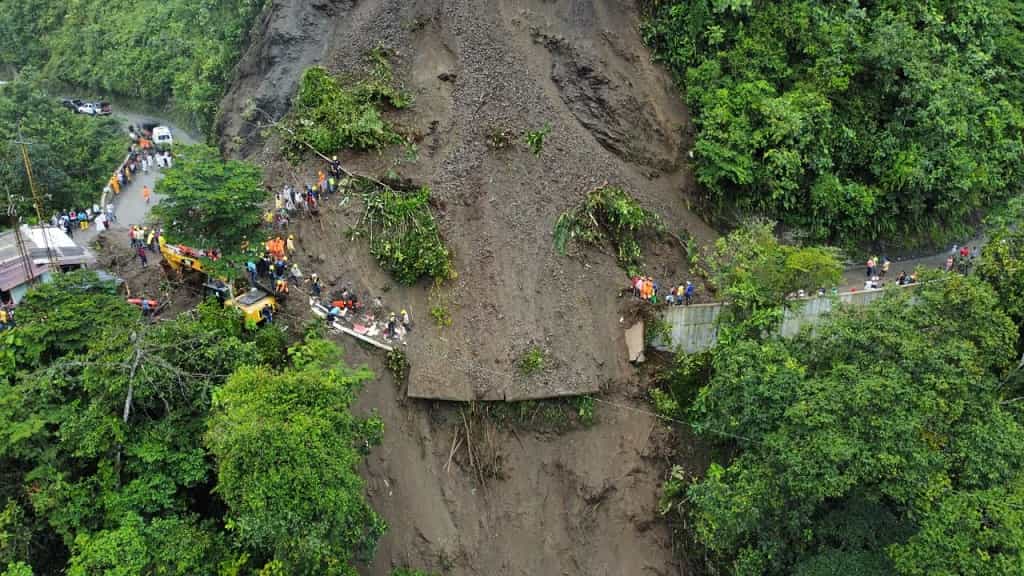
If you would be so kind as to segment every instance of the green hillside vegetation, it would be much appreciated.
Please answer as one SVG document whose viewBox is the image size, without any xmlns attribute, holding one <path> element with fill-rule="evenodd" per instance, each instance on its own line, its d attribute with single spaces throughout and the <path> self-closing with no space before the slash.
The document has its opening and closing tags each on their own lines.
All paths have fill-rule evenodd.
<svg viewBox="0 0 1024 576">
<path fill-rule="evenodd" d="M 680 355 L 651 396 L 660 411 L 689 421 L 695 432 L 723 450 L 706 471 L 674 470 L 663 495 L 662 510 L 687 527 L 688 536 L 707 552 L 707 567 L 714 574 L 783 576 L 972 574 L 993 576 L 1020 573 L 1024 562 L 1024 424 L 1019 301 L 1022 235 L 1002 230 L 984 250 L 977 276 L 931 273 L 914 291 L 894 290 L 866 308 L 844 308 L 790 341 L 769 335 L 756 320 L 766 315 L 763 298 L 748 300 L 739 325 L 724 327 L 717 347 L 702 355 Z"/>
<path fill-rule="evenodd" d="M 99 199 L 101 191 L 127 152 L 127 140 L 113 119 L 77 115 L 61 107 L 60 102 L 41 89 L 37 77 L 25 75 L 16 81 L 0 87 L 0 201 L 6 206 L 10 196 L 23 218 L 35 217 L 20 148 L 11 142 L 20 138 L 29 143 L 28 150 L 37 187 L 43 198 L 44 218 L 48 218 L 54 210 L 89 207 Z"/>
<path fill-rule="evenodd" d="M 75 271 L 31 291 L 18 309 L 19 327 L 0 333 L 0 568 L 11 574 L 265 574 L 352 575 L 351 559 L 368 556 L 385 525 L 368 506 L 356 468 L 364 450 L 382 437 L 381 421 L 354 417 L 349 409 L 358 390 L 373 374 L 344 366 L 334 345 L 313 335 L 289 348 L 283 331 L 273 326 L 247 331 L 233 311 L 211 303 L 172 319 L 151 324 L 92 273 Z"/>
<path fill-rule="evenodd" d="M 1015 193 L 1024 171 L 1022 91 L 1024 87 L 1024 4 L 1010 0 L 884 0 L 876 2 L 793 0 L 766 2 L 747 0 L 655 0 L 643 33 L 656 55 L 676 73 L 698 129 L 694 150 L 697 178 L 704 188 L 704 205 L 711 214 L 728 220 L 740 213 L 767 214 L 812 239 L 850 246 L 883 240 L 905 243 L 948 240 L 962 235 L 976 214 Z"/>
<path fill-rule="evenodd" d="M 0 0 L 0 64 L 19 68 L 30 65 L 40 68 L 48 80 L 139 99 L 155 104 L 167 104 L 190 117 L 194 125 L 205 129 L 211 125 L 231 71 L 240 54 L 251 25 L 266 1 L 262 0 L 86 0 L 74 2 L 55 2 L 48 0 Z"/>
</svg>

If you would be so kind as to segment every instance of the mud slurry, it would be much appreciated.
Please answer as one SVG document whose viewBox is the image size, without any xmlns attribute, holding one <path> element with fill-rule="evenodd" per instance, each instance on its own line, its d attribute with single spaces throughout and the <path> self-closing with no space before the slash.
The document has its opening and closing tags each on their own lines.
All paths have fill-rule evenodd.
<svg viewBox="0 0 1024 576">
<path fill-rule="evenodd" d="M 378 268 L 364 243 L 346 241 L 345 230 L 358 220 L 359 206 L 327 206 L 322 222 L 301 221 L 296 228 L 300 265 L 336 285 L 350 283 L 363 294 L 383 294 L 387 306 L 408 309 L 416 325 L 409 339 L 410 378 L 407 388 L 392 384 L 381 360 L 344 341 L 355 363 L 367 362 L 381 378 L 363 393 L 362 408 L 378 410 L 386 423 L 385 445 L 373 451 L 365 469 L 374 505 L 391 525 L 373 565 L 364 568 L 366 574 L 387 574 L 393 564 L 442 569 L 449 574 L 674 574 L 667 527 L 656 521 L 657 488 L 665 471 L 657 454 L 661 425 L 648 414 L 602 406 L 596 426 L 559 435 L 502 432 L 504 477 L 485 488 L 459 465 L 446 466 L 455 433 L 442 408 L 406 396 L 450 400 L 512 400 L 600 392 L 602 399 L 641 409 L 636 371 L 627 362 L 618 292 L 627 280 L 610 252 L 588 251 L 576 257 L 560 257 L 552 247 L 552 231 L 559 214 L 578 204 L 588 192 L 606 182 L 626 188 L 645 207 L 660 214 L 671 232 L 709 240 L 715 234 L 686 208 L 694 180 L 685 160 L 690 131 L 686 111 L 665 72 L 653 64 L 638 35 L 639 20 L 633 2 L 610 0 L 408 0 L 313 1 L 275 0 L 261 21 L 224 102 L 218 134 L 226 151 L 261 163 L 272 187 L 310 182 L 319 166 L 311 160 L 295 168 L 281 158 L 279 142 L 255 129 L 264 112 L 273 119 L 285 114 L 303 69 L 317 63 L 340 75 L 359 75 L 369 51 L 381 45 L 391 53 L 396 76 L 415 97 L 414 106 L 391 117 L 416 142 L 415 161 L 399 147 L 379 155 L 338 154 L 347 168 L 381 176 L 390 170 L 431 188 L 441 232 L 453 252 L 458 276 L 433 293 L 429 284 L 400 288 Z M 688 274 L 680 248 L 669 241 L 644 247 L 650 275 L 683 280 Z M 545 350 L 544 369 L 524 375 L 515 362 L 533 346 Z M 526 149 L 524 133 L 551 126 L 539 157 Z M 451 316 L 451 327 L 434 327 L 429 310 L 440 297 Z M 494 134 L 510 134 L 508 146 L 494 147 Z"/>
</svg>

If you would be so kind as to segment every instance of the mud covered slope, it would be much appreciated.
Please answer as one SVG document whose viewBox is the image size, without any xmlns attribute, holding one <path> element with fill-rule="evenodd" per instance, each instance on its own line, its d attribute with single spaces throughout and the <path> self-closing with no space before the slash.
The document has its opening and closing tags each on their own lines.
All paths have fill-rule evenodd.
<svg viewBox="0 0 1024 576">
<path fill-rule="evenodd" d="M 294 170 L 281 162 L 275 141 L 255 142 L 242 119 L 253 103 L 277 116 L 284 112 L 303 67 L 318 61 L 338 73 L 357 71 L 365 53 L 379 44 L 395 52 L 396 75 L 416 97 L 414 107 L 396 118 L 407 132 L 422 135 L 417 161 L 399 166 L 402 175 L 432 186 L 444 236 L 453 249 L 459 277 L 442 290 L 454 323 L 440 333 L 430 325 L 427 288 L 391 289 L 386 300 L 410 308 L 421 327 L 410 341 L 410 396 L 449 399 L 520 399 L 592 392 L 629 378 L 617 293 L 627 280 L 610 254 L 587 252 L 585 260 L 559 256 L 552 248 L 552 229 L 558 216 L 604 182 L 624 186 L 648 208 L 661 214 L 671 230 L 706 238 L 712 233 L 686 210 L 686 195 L 692 184 L 684 159 L 687 115 L 665 72 L 653 64 L 638 35 L 638 16 L 633 2 L 609 0 L 450 0 L 330 2 L 308 3 L 292 0 L 275 3 L 239 69 L 238 78 L 224 102 L 220 133 L 227 148 L 265 162 L 270 184 L 280 185 L 314 169 L 312 163 Z M 377 270 L 364 245 L 346 243 L 341 232 L 349 217 L 340 213 L 315 252 L 326 253 L 327 262 L 315 266 L 377 294 L 390 281 Z M 551 125 L 542 155 L 535 157 L 524 148 L 521 135 L 506 149 L 494 150 L 489 135 L 502 130 L 518 133 Z M 667 243 L 648 252 L 649 272 L 660 278 L 683 278 L 681 251 Z M 515 360 L 533 345 L 547 351 L 546 371 L 526 378 L 516 373 Z M 346 165 L 362 171 L 381 173 L 394 165 L 391 155 L 345 156 Z"/>
</svg>

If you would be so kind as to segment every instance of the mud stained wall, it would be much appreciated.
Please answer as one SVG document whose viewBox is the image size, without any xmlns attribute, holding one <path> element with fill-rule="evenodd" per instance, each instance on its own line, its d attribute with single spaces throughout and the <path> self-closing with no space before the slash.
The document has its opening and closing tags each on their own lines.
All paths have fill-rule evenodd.
<svg viewBox="0 0 1024 576">
<path fill-rule="evenodd" d="M 337 153 L 348 169 L 379 176 L 391 170 L 430 187 L 442 235 L 452 250 L 458 277 L 433 292 L 428 282 L 412 287 L 397 286 L 374 262 L 365 243 L 347 241 L 345 231 L 358 217 L 358 207 L 327 211 L 322 227 L 299 221 L 300 266 L 348 284 L 365 294 L 384 294 L 387 304 L 409 309 L 417 325 L 407 348 L 411 365 L 409 397 L 452 400 L 516 400 L 583 394 L 623 385 L 634 377 L 619 323 L 619 291 L 628 281 L 609 247 L 561 257 L 553 248 L 552 230 L 560 213 L 578 204 L 590 190 L 607 183 L 627 188 L 643 206 L 660 214 L 672 231 L 707 239 L 715 234 L 687 208 L 694 180 L 685 159 L 691 136 L 687 112 L 667 72 L 654 64 L 639 35 L 639 18 L 632 0 L 400 0 L 320 1 L 280 0 L 273 3 L 226 99 L 220 135 L 226 150 L 264 164 L 269 186 L 300 185 L 320 167 L 313 159 L 295 167 L 282 160 L 279 143 L 252 130 L 253 106 L 278 117 L 286 112 L 298 78 L 305 66 L 318 63 L 343 77 L 360 74 L 368 52 L 379 45 L 390 51 L 395 77 L 415 97 L 412 108 L 388 115 L 417 146 L 414 161 L 399 147 L 376 154 Z M 685 257 L 676 245 L 646 246 L 647 272 L 657 277 L 686 278 Z M 517 360 L 534 346 L 545 350 L 544 370 L 525 376 L 517 368 Z M 524 142 L 525 132 L 550 126 L 541 154 L 532 155 Z M 438 330 L 429 313 L 441 301 L 451 317 L 451 325 Z M 493 146 L 494 133 L 512 134 L 506 147 Z"/>
</svg>

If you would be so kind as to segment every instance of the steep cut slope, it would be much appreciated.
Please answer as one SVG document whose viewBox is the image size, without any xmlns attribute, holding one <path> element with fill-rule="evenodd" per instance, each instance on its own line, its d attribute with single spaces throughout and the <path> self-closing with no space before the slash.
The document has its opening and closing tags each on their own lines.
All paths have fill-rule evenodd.
<svg viewBox="0 0 1024 576">
<path fill-rule="evenodd" d="M 405 131 L 419 138 L 416 162 L 402 161 L 399 149 L 383 155 L 343 155 L 344 164 L 361 172 L 382 174 L 390 168 L 433 189 L 443 234 L 454 252 L 458 276 L 431 297 L 427 286 L 398 288 L 375 266 L 364 243 L 348 244 L 342 231 L 358 217 L 358 209 L 328 211 L 324 226 L 300 223 L 301 241 L 313 269 L 373 295 L 385 291 L 388 305 L 408 308 L 419 323 L 410 340 L 411 375 L 408 395 L 427 398 L 507 400 L 586 393 L 617 385 L 631 377 L 620 322 L 618 291 L 627 281 L 611 255 L 588 251 L 585 259 L 561 257 L 552 249 L 552 229 L 558 216 L 604 182 L 625 187 L 646 207 L 662 215 L 671 231 L 706 238 L 713 234 L 685 208 L 692 177 L 683 161 L 688 117 L 665 72 L 653 65 L 638 35 L 638 18 L 632 2 L 611 0 L 516 1 L 448 0 L 377 0 L 357 2 L 278 2 L 267 15 L 225 101 L 220 130 L 225 147 L 264 162 L 272 186 L 308 181 L 317 166 L 312 160 L 295 169 L 281 161 L 277 141 L 259 142 L 246 121 L 254 104 L 275 118 L 284 113 L 302 69 L 316 61 L 341 74 L 358 72 L 368 51 L 380 45 L 392 51 L 397 76 L 415 96 L 413 108 L 395 117 Z M 681 251 L 673 239 L 648 247 L 648 271 L 656 277 L 678 281 L 685 275 Z M 545 371 L 528 377 L 518 374 L 514 365 L 522 353 L 534 345 L 546 351 Z M 535 158 L 523 145 L 522 132 L 551 125 L 542 154 Z M 452 315 L 452 326 L 440 331 L 431 326 L 428 310 L 442 301 Z M 517 134 L 509 148 L 496 150 L 487 142 L 499 130 Z"/>
</svg>

